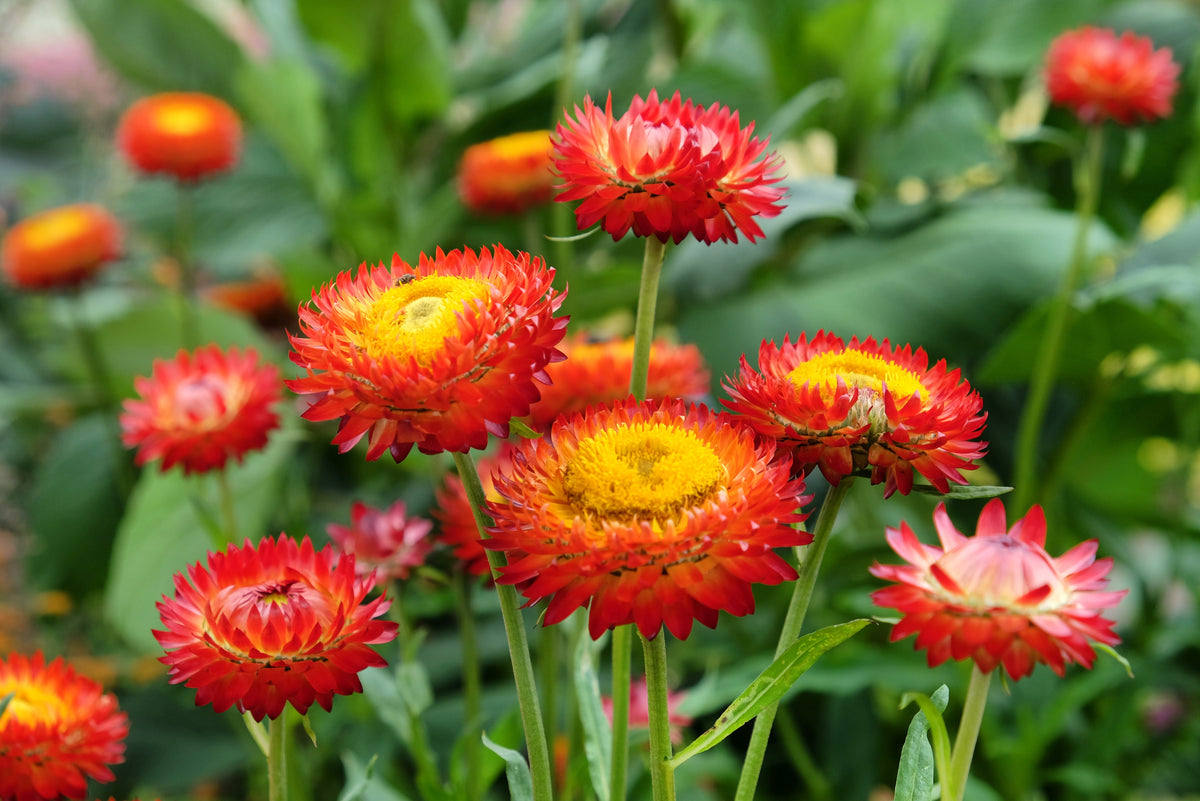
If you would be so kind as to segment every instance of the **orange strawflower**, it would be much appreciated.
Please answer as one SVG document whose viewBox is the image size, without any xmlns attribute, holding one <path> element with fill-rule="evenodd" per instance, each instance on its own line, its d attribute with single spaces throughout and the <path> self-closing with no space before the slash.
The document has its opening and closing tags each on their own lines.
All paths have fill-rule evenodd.
<svg viewBox="0 0 1200 801">
<path fill-rule="evenodd" d="M 1127 31 L 1118 36 L 1111 30 L 1086 26 L 1060 35 L 1051 44 L 1046 57 L 1044 77 L 1050 101 L 1071 109 L 1083 124 L 1094 125 L 1111 119 L 1122 125 L 1131 125 L 1167 117 L 1172 113 L 1172 99 L 1178 88 L 1179 65 L 1174 61 L 1170 48 L 1154 49 L 1152 40 Z"/>
<path fill-rule="evenodd" d="M 384 596 L 366 600 L 375 583 L 373 576 L 358 576 L 353 555 L 335 553 L 331 547 L 316 551 L 307 536 L 299 543 L 283 534 L 276 539 L 266 538 L 254 546 L 248 539 L 242 548 L 231 544 L 225 552 L 208 553 L 206 569 L 199 561 L 175 577 L 175 596 L 157 603 L 165 629 L 152 632 L 167 653 L 159 659 L 170 667 L 170 681 L 197 689 L 196 706 L 211 704 L 218 713 L 234 706 L 258 719 L 279 717 L 288 702 L 303 715 L 314 702 L 329 712 L 334 694 L 347 695 L 363 691 L 358 673 L 368 667 L 384 667 L 387 661 L 369 646 L 390 642 L 396 635 L 397 623 L 373 619 L 385 613 L 391 604 Z"/>
<path fill-rule="evenodd" d="M 966 483 L 960 471 L 977 467 L 971 461 L 983 457 L 987 444 L 979 440 L 986 421 L 981 398 L 943 359 L 931 368 L 923 349 L 892 347 L 888 341 L 852 339 L 848 346 L 841 339 L 822 331 L 809 342 L 804 334 L 793 344 L 785 337 L 782 347 L 764 340 L 759 351 L 759 372 L 750 367 L 744 355 L 737 380 L 726 378 L 722 385 L 732 399 L 724 402 L 760 434 L 774 439 L 791 452 L 796 470 L 810 470 L 816 465 L 832 485 L 845 476 L 869 470 L 872 483 L 885 483 L 885 496 L 911 492 L 914 468 L 941 492 L 949 492 L 949 482 Z"/>
<path fill-rule="evenodd" d="M 436 491 L 436 504 L 431 513 L 439 524 L 441 541 L 452 548 L 454 556 L 468 573 L 475 576 L 491 576 L 491 570 L 462 480 L 456 473 L 446 473 L 442 484 Z M 478 459 L 477 470 L 486 499 L 491 503 L 503 502 L 500 496 L 496 491 L 493 478 L 496 473 L 510 468 L 515 445 L 510 441 L 503 441 L 495 453 Z"/>
<path fill-rule="evenodd" d="M 30 657 L 14 653 L 0 661 L 0 699 L 12 696 L 0 719 L 0 799 L 7 801 L 56 801 L 61 798 L 84 799 L 88 777 L 105 783 L 116 778 L 109 766 L 124 762 L 125 740 L 129 730 L 128 716 L 119 710 L 117 700 L 94 681 L 78 674 L 59 657 L 47 665 L 40 650 Z"/>
<path fill-rule="evenodd" d="M 539 396 L 535 381 L 546 383 L 544 367 L 562 356 L 555 347 L 564 334 L 567 319 L 553 317 L 565 295 L 550 288 L 554 273 L 541 259 L 496 246 L 493 251 L 456 250 L 429 258 L 422 254 L 415 268 L 394 256 L 392 266 L 360 267 L 356 277 L 345 271 L 313 294 L 312 302 L 299 307 L 300 336 L 290 336 L 293 359 L 308 375 L 285 383 L 295 392 L 320 396 L 302 415 L 312 421 L 342 419 L 334 442 L 344 454 L 367 435 L 369 461 L 388 451 L 400 462 L 416 444 L 425 454 L 485 447 L 489 433 L 505 437 L 511 417 L 525 415 Z"/>
<path fill-rule="evenodd" d="M 102 207 L 94 204 L 75 204 L 60 207 L 30 216 L 13 225 L 5 234 L 0 249 L 0 265 L 8 282 L 15 286 L 28 289 L 56 288 L 76 285 L 91 277 L 107 262 L 119 258 L 121 254 L 121 229 L 115 218 Z"/>
<path fill-rule="evenodd" d="M 551 168 L 553 147 L 549 131 L 542 130 L 512 134 L 470 146 L 464 152 L 458 168 L 458 186 L 460 197 L 466 207 L 479 214 L 517 214 L 533 206 L 548 202 L 553 194 L 556 178 Z"/>
<path fill-rule="evenodd" d="M 328 524 L 326 530 L 338 549 L 355 557 L 357 570 L 360 575 L 373 574 L 377 581 L 407 579 L 412 569 L 422 566 L 434 545 L 434 540 L 429 536 L 433 523 L 424 519 L 409 516 L 404 501 L 398 501 L 386 509 L 377 509 L 358 502 L 353 503 L 351 511 L 351 525 Z"/>
<path fill-rule="evenodd" d="M 578 334 L 564 341 L 562 349 L 567 358 L 546 368 L 552 383 L 543 389 L 541 399 L 532 406 L 529 418 L 530 427 L 541 432 L 546 431 L 557 417 L 582 411 L 591 405 L 622 399 L 628 396 L 633 360 L 634 338 L 590 343 L 586 335 Z M 696 346 L 657 341 L 652 344 L 646 393 L 648 399 L 677 398 L 699 401 L 709 390 L 710 375 Z"/>
<path fill-rule="evenodd" d="M 236 112 L 221 99 L 202 93 L 169 92 L 155 95 L 138 100 L 127 109 L 119 122 L 116 134 L 117 146 L 132 166 L 144 173 L 164 173 L 182 181 L 196 181 L 231 168 L 238 161 L 242 135 L 241 121 Z"/>
<path fill-rule="evenodd" d="M 630 695 L 628 725 L 630 729 L 648 729 L 650 725 L 648 688 L 646 677 L 644 675 L 630 681 Z M 667 695 L 668 717 L 670 738 L 673 743 L 678 744 L 682 742 L 683 728 L 691 724 L 694 719 L 677 711 L 676 707 L 688 696 L 686 691 L 668 691 Z M 605 696 L 601 698 L 602 709 L 611 726 L 613 720 L 613 700 L 611 696 Z"/>
<path fill-rule="evenodd" d="M 555 137 L 555 166 L 564 183 L 557 201 L 583 200 L 575 212 L 580 230 L 598 223 L 617 241 L 631 229 L 635 235 L 679 242 L 690 233 L 702 242 L 737 241 L 739 231 L 751 241 L 764 236 L 754 217 L 778 215 L 784 190 L 772 185 L 782 179 L 774 174 L 780 163 L 776 157 L 762 158 L 768 143 L 753 136 L 753 124 L 741 129 L 737 112 L 716 103 L 708 108 L 681 100 L 679 92 L 663 103 L 652 89 L 645 100 L 635 95 L 628 111 L 614 120 L 611 93 L 603 111 L 586 96 L 583 109 L 575 108 L 575 118 L 558 125 Z"/>
<path fill-rule="evenodd" d="M 289 301 L 285 282 L 282 276 L 275 271 L 262 273 L 246 279 L 215 284 L 204 288 L 202 295 L 208 302 L 217 307 L 252 317 L 262 327 L 284 327 L 295 320 L 293 302 Z"/>
<path fill-rule="evenodd" d="M 493 475 L 496 491 L 506 502 L 488 504 L 495 523 L 485 547 L 506 552 L 508 563 L 496 581 L 515 585 L 532 602 L 548 598 L 544 624 L 560 622 L 581 606 L 589 607 L 589 631 L 594 638 L 619 625 L 635 623 L 644 636 L 655 637 L 664 624 L 678 638 L 687 638 L 695 620 L 714 628 L 721 610 L 740 617 L 754 611 L 751 583 L 772 585 L 797 578 L 794 570 L 773 549 L 810 543 L 812 536 L 791 526 L 805 517 L 798 510 L 807 500 L 802 479 L 789 479 L 787 461 L 774 460 L 774 443 L 756 440 L 752 431 L 727 415 L 677 400 L 639 403 L 629 400 L 560 420 L 546 437 L 519 442 L 510 468 Z"/>
<path fill-rule="evenodd" d="M 155 360 L 151 377 L 137 377 L 134 384 L 140 398 L 125 400 L 120 420 L 125 447 L 137 448 L 136 463 L 140 465 L 161 458 L 162 472 L 179 463 L 187 474 L 223 468 L 230 458 L 239 463 L 247 452 L 265 447 L 269 433 L 279 425 L 274 406 L 281 398 L 281 379 L 279 369 L 268 363 L 259 364 L 256 350 L 231 348 L 227 352 L 212 344 L 191 352 L 181 349 L 173 360 Z"/>
<path fill-rule="evenodd" d="M 871 574 L 896 584 L 873 592 L 873 603 L 900 611 L 904 616 L 891 633 L 892 642 L 916 633 L 915 648 L 927 650 L 930 667 L 948 660 L 971 660 L 985 673 L 1002 664 L 1014 681 L 1030 674 L 1038 661 L 1047 665 L 1061 677 L 1070 661 L 1090 669 L 1096 656 L 1090 642 L 1112 645 L 1120 641 L 1100 612 L 1117 604 L 1127 591 L 1105 592 L 1112 559 L 1096 560 L 1097 543 L 1094 539 L 1079 544 L 1060 557 L 1054 558 L 1045 551 L 1046 524 L 1041 506 L 1035 506 L 1008 530 L 1001 499 L 993 499 L 982 511 L 974 537 L 965 537 L 954 526 L 941 503 L 934 512 L 934 522 L 943 548 L 921 544 L 907 523 L 887 530 L 887 542 L 909 565 L 872 565 Z"/>
</svg>

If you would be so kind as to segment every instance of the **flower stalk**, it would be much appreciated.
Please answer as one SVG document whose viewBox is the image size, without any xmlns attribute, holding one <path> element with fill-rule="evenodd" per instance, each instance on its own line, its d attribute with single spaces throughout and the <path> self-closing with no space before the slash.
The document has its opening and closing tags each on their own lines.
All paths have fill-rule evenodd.
<svg viewBox="0 0 1200 801">
<path fill-rule="evenodd" d="M 283 720 L 283 715 L 268 720 L 268 748 L 267 752 L 268 774 L 268 793 L 269 801 L 286 801 L 287 797 L 286 739 L 287 727 Z"/>
<path fill-rule="evenodd" d="M 635 338 L 633 364 L 630 382 L 630 393 L 639 401 L 646 399 L 651 348 L 653 340 L 658 289 L 665 251 L 665 244 L 652 236 L 646 238 L 635 326 Z"/>
<path fill-rule="evenodd" d="M 669 762 L 672 755 L 670 736 L 667 678 L 666 632 L 664 628 L 652 639 L 639 634 L 642 643 L 646 676 L 650 742 L 650 766 L 653 801 L 676 801 L 674 769 Z"/>
<path fill-rule="evenodd" d="M 463 671 L 463 689 L 465 728 L 471 732 L 479 725 L 482 718 L 482 699 L 480 664 L 474 619 L 471 608 L 471 577 L 460 567 L 454 571 L 452 581 L 462 647 Z M 466 742 L 466 775 L 465 780 L 466 798 L 470 801 L 480 798 L 483 789 L 480 785 L 482 742 L 480 738 L 472 736 Z"/>
<path fill-rule="evenodd" d="M 949 801 L 963 801 L 966 783 L 987 701 L 988 693 L 993 671 L 985 673 L 973 665 L 971 677 L 960 723 L 956 736 L 951 758 L 949 782 L 947 787 L 946 777 L 942 777 L 943 786 L 947 788 L 942 795 Z"/>
</svg>

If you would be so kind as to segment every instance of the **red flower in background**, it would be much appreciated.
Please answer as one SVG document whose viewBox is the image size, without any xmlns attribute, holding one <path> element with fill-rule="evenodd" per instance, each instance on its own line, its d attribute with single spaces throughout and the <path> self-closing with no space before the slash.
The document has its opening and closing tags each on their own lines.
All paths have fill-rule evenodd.
<svg viewBox="0 0 1200 801">
<path fill-rule="evenodd" d="M 391 603 L 382 596 L 366 601 L 375 579 L 357 575 L 354 556 L 334 553 L 330 546 L 316 552 L 307 536 L 301 543 L 282 535 L 253 545 L 247 540 L 242 548 L 231 544 L 224 553 L 208 553 L 208 568 L 197 562 L 175 577 L 175 596 L 157 603 L 165 629 L 152 632 L 167 653 L 159 660 L 170 667 L 170 681 L 197 689 L 196 706 L 212 703 L 218 713 L 234 706 L 258 719 L 279 717 L 288 702 L 303 715 L 314 702 L 329 712 L 334 694 L 347 695 L 363 691 L 358 674 L 364 668 L 386 666 L 386 661 L 369 646 L 393 641 L 398 624 L 373 619 L 385 613 Z"/>
<path fill-rule="evenodd" d="M 170 92 L 155 95 L 138 100 L 127 109 L 119 122 L 116 134 L 117 146 L 132 166 L 144 173 L 164 173 L 182 181 L 195 181 L 228 169 L 235 164 L 239 157 L 242 134 L 241 122 L 237 114 L 228 104 L 216 97 L 201 93 Z"/>
<path fill-rule="evenodd" d="M 1126 31 L 1118 37 L 1112 30 L 1086 27 L 1060 34 L 1051 44 L 1045 61 L 1044 78 L 1051 101 L 1071 109 L 1084 124 L 1098 124 L 1111 119 L 1123 125 L 1132 125 L 1167 117 L 1172 113 L 1172 99 L 1178 87 L 1179 65 L 1174 61 L 1170 48 L 1155 50 L 1151 39 Z"/>
<path fill-rule="evenodd" d="M 74 204 L 60 207 L 30 216 L 13 225 L 5 234 L 0 249 L 0 265 L 6 278 L 12 285 L 27 289 L 37 289 L 73 286 L 91 277 L 107 262 L 119 258 L 121 254 L 121 229 L 115 218 L 102 207 L 94 204 Z"/>
<path fill-rule="evenodd" d="M 636 95 L 627 111 L 617 119 L 613 116 L 611 94 L 603 111 L 587 96 L 583 107 L 557 126 L 555 141 L 555 166 L 564 184 L 557 201 L 583 201 L 575 210 L 579 229 L 599 223 L 616 241 L 632 229 L 635 235 L 680 242 L 690 233 L 702 242 L 737 241 L 739 231 L 751 241 L 764 236 L 754 217 L 778 215 L 784 190 L 772 185 L 781 179 L 773 175 L 779 164 L 775 157 L 762 158 L 768 143 L 753 136 L 753 124 L 741 129 L 737 112 L 715 103 L 707 109 L 681 100 L 679 92 L 663 103 L 652 89 L 645 100 Z"/>
<path fill-rule="evenodd" d="M 210 285 L 202 290 L 202 297 L 214 306 L 252 317 L 261 327 L 286 327 L 295 322 L 295 304 L 288 297 L 286 284 L 282 275 L 272 270 L 264 270 L 249 278 Z"/>
<path fill-rule="evenodd" d="M 1035 506 L 1007 531 L 1003 503 L 993 498 L 980 516 L 975 537 L 964 537 L 954 526 L 941 503 L 933 516 L 942 549 L 919 542 L 907 523 L 887 531 L 888 543 L 909 565 L 874 565 L 870 570 L 874 576 L 897 583 L 872 593 L 874 604 L 899 610 L 904 616 L 891 633 L 892 642 L 916 633 L 916 648 L 927 650 L 930 667 L 948 660 L 972 659 L 980 670 L 987 673 L 1002 664 L 1014 681 L 1030 674 L 1038 661 L 1046 664 L 1061 677 L 1070 661 L 1090 669 L 1096 656 L 1090 642 L 1112 645 L 1120 641 L 1100 612 L 1115 605 L 1127 591 L 1105 592 L 1112 559 L 1096 560 L 1097 543 L 1094 539 L 1079 544 L 1060 557 L 1051 557 L 1045 550 L 1046 525 L 1041 506 Z"/>
<path fill-rule="evenodd" d="M 463 203 L 474 212 L 482 214 L 518 214 L 530 207 L 548 202 L 552 197 L 556 179 L 551 169 L 552 144 L 549 131 L 542 130 L 512 134 L 470 146 L 464 152 L 458 168 L 458 189 Z"/>
<path fill-rule="evenodd" d="M 476 576 L 491 576 L 491 568 L 461 478 L 453 473 L 446 473 L 442 484 L 436 491 L 436 505 L 432 511 L 433 516 L 439 523 L 441 541 L 452 548 L 455 557 L 469 574 Z M 496 473 L 510 468 L 515 445 L 509 441 L 503 441 L 496 452 L 478 459 L 477 470 L 488 503 L 501 503 L 502 499 L 495 489 L 493 477 Z"/>
<path fill-rule="evenodd" d="M 435 542 L 428 536 L 433 526 L 430 521 L 409 516 L 404 501 L 398 501 L 386 509 L 377 509 L 356 501 L 351 511 L 352 525 L 328 524 L 327 533 L 341 551 L 355 556 L 357 572 L 361 575 L 374 574 L 376 580 L 407 579 L 412 569 L 423 565 Z"/>
<path fill-rule="evenodd" d="M 646 676 L 640 676 L 630 682 L 629 729 L 648 729 L 650 724 L 648 690 Z M 667 691 L 668 720 L 670 729 L 670 740 L 677 745 L 682 742 L 682 729 L 692 723 L 693 718 L 678 712 L 675 708 L 688 696 L 686 691 Z M 602 708 L 611 725 L 613 721 L 613 698 L 605 695 L 601 700 Z"/>
<path fill-rule="evenodd" d="M 129 730 L 128 716 L 119 710 L 116 698 L 93 680 L 79 675 L 59 657 L 47 665 L 40 651 L 29 657 L 15 653 L 0 661 L 0 699 L 13 695 L 0 719 L 0 798 L 9 801 L 55 801 L 61 798 L 84 799 L 88 777 L 107 783 L 115 778 L 109 766 L 124 762 L 124 742 Z"/>
</svg>

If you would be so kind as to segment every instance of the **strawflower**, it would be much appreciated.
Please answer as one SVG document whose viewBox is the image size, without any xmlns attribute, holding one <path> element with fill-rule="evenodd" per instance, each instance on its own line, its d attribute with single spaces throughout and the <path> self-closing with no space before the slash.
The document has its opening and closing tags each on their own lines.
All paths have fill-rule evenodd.
<svg viewBox="0 0 1200 801">
<path fill-rule="evenodd" d="M 948 660 L 972 660 L 984 674 L 1002 664 L 1014 681 L 1030 674 L 1038 661 L 1047 665 L 1061 677 L 1071 661 L 1090 669 L 1096 656 L 1091 642 L 1113 645 L 1120 641 L 1101 612 L 1116 605 L 1127 591 L 1105 591 L 1112 562 L 1111 558 L 1096 560 L 1097 541 L 1084 541 L 1056 559 L 1045 551 L 1046 523 L 1041 506 L 1035 506 L 1008 530 L 1001 499 L 992 499 L 982 511 L 974 537 L 965 537 L 953 525 L 942 503 L 934 511 L 934 521 L 942 548 L 921 544 L 907 523 L 887 530 L 887 542 L 908 565 L 872 565 L 872 575 L 896 583 L 871 594 L 875 604 L 899 610 L 904 616 L 891 633 L 892 642 L 916 633 L 915 648 L 927 650 L 930 667 Z"/>
<path fill-rule="evenodd" d="M 288 298 L 286 285 L 282 276 L 278 272 L 266 271 L 248 278 L 211 285 L 202 290 L 202 297 L 214 306 L 251 317 L 263 328 L 284 327 L 295 322 L 295 304 Z"/>
<path fill-rule="evenodd" d="M 139 398 L 126 400 L 120 419 L 123 443 L 130 448 L 137 448 L 136 462 L 140 465 L 161 458 L 161 471 L 180 463 L 186 474 L 223 468 L 230 459 L 240 462 L 246 453 L 264 448 L 269 434 L 279 423 L 274 407 L 281 395 L 280 371 L 274 365 L 260 364 L 253 348 L 242 351 L 235 347 L 225 351 L 211 344 L 192 352 L 181 350 L 172 361 L 155 360 L 151 377 L 137 377 L 134 382 Z"/>
<path fill-rule="evenodd" d="M 299 307 L 300 336 L 290 336 L 293 360 L 307 375 L 285 383 L 294 391 L 319 396 L 302 416 L 313 421 L 340 419 L 341 425 L 333 441 L 344 454 L 366 435 L 368 461 L 388 452 L 400 462 L 415 444 L 425 454 L 485 447 L 489 433 L 505 438 L 511 417 L 525 415 L 539 396 L 536 382 L 546 383 L 544 367 L 562 357 L 555 347 L 562 337 L 568 319 L 553 317 L 565 296 L 550 288 L 554 273 L 542 260 L 497 246 L 491 251 L 456 250 L 429 258 L 422 254 L 416 268 L 394 256 L 392 266 L 361 267 L 355 277 L 346 271 L 313 293 L 312 303 Z"/>
<path fill-rule="evenodd" d="M 327 534 L 340 550 L 355 557 L 357 570 L 360 575 L 374 574 L 376 581 L 391 579 L 406 580 L 413 569 L 422 566 L 434 545 L 434 540 L 429 536 L 433 522 L 408 515 L 404 501 L 398 501 L 385 509 L 377 509 L 356 501 L 351 507 L 351 526 L 327 524 Z"/>
<path fill-rule="evenodd" d="M 1044 78 L 1051 102 L 1072 110 L 1083 124 L 1096 125 L 1110 119 L 1127 126 L 1167 117 L 1172 113 L 1172 99 L 1178 88 L 1179 67 L 1169 48 L 1155 49 L 1151 40 L 1127 31 L 1118 36 L 1111 30 L 1086 26 L 1059 35 L 1051 44 L 1046 56 Z"/>
<path fill-rule="evenodd" d="M 702 242 L 737 241 L 739 231 L 751 241 L 764 236 L 754 217 L 778 215 L 784 191 L 776 186 L 779 161 L 774 156 L 763 158 L 768 142 L 753 136 L 753 124 L 741 129 L 737 112 L 716 103 L 707 108 L 682 100 L 678 92 L 662 103 L 653 89 L 644 100 L 636 95 L 627 111 L 618 118 L 613 117 L 611 94 L 602 110 L 587 96 L 582 107 L 557 126 L 555 141 L 555 167 L 562 180 L 563 191 L 555 198 L 560 202 L 583 200 L 575 211 L 578 227 L 584 229 L 598 223 L 617 241 L 632 229 L 635 235 L 679 242 L 690 234 Z"/>
<path fill-rule="evenodd" d="M 517 214 L 531 207 L 548 202 L 553 194 L 556 178 L 551 169 L 552 144 L 549 131 L 542 130 L 512 134 L 470 146 L 464 152 L 458 168 L 458 190 L 464 205 L 476 213 L 496 215 Z"/>
<path fill-rule="evenodd" d="M 467 573 L 476 576 L 491 576 L 491 570 L 486 551 L 483 546 L 466 491 L 458 474 L 447 473 L 436 491 L 436 504 L 431 513 L 439 524 L 439 540 L 451 548 L 456 559 Z M 498 471 L 510 469 L 515 445 L 505 440 L 494 453 L 478 459 L 477 469 L 485 496 L 490 503 L 500 503 L 502 499 L 495 489 L 493 477 Z"/>
<path fill-rule="evenodd" d="M 484 546 L 506 552 L 508 563 L 496 581 L 514 585 L 532 603 L 546 598 L 545 625 L 560 622 L 581 606 L 589 607 L 589 631 L 594 638 L 617 626 L 634 622 L 645 637 L 654 638 L 664 624 L 678 638 L 687 638 L 695 620 L 714 628 L 721 610 L 740 617 L 755 610 L 751 583 L 776 584 L 796 578 L 795 570 L 772 549 L 807 544 L 812 536 L 791 526 L 805 517 L 798 510 L 806 501 L 803 480 L 789 480 L 787 463 L 774 459 L 774 443 L 756 441 L 753 432 L 726 415 L 676 400 L 637 403 L 631 399 L 558 421 L 548 436 L 519 443 L 511 468 L 494 475 L 495 490 L 507 502 L 488 505 L 495 524 Z"/>
<path fill-rule="evenodd" d="M 930 368 L 924 350 L 854 338 L 848 344 L 822 330 L 810 342 L 804 334 L 793 344 L 786 336 L 781 347 L 765 340 L 759 350 L 759 371 L 754 370 L 743 355 L 738 377 L 722 383 L 731 400 L 723 402 L 762 435 L 775 439 L 791 453 L 797 470 L 810 470 L 816 465 L 831 484 L 859 471 L 869 471 L 872 483 L 885 483 L 885 496 L 911 492 L 914 469 L 944 494 L 949 490 L 948 482 L 967 483 L 960 472 L 977 467 L 971 461 L 983 457 L 987 444 L 979 440 L 986 421 L 980 396 L 943 360 Z"/>
<path fill-rule="evenodd" d="M 119 122 L 116 134 L 118 148 L 130 164 L 143 173 L 169 175 L 182 182 L 194 182 L 231 168 L 239 158 L 242 134 L 241 122 L 236 112 L 221 99 L 202 93 L 169 92 L 139 99 L 127 109 Z"/>
<path fill-rule="evenodd" d="M 156 604 L 165 629 L 152 632 L 167 653 L 159 659 L 170 668 L 170 681 L 197 689 L 196 706 L 211 704 L 218 713 L 234 706 L 258 719 L 279 717 L 288 702 L 303 715 L 314 702 L 329 712 L 334 694 L 347 695 L 363 691 L 358 673 L 368 667 L 384 667 L 387 661 L 369 646 L 393 641 L 398 626 L 394 622 L 374 620 L 388 610 L 390 603 L 384 596 L 366 600 L 374 584 L 374 576 L 358 576 L 353 555 L 335 553 L 331 547 L 316 551 L 307 536 L 299 543 L 285 535 L 208 554 L 207 567 L 197 562 L 175 577 L 175 595 Z"/>
<path fill-rule="evenodd" d="M 642 676 L 630 682 L 629 729 L 648 729 L 650 724 L 648 691 L 646 678 Z M 692 723 L 693 718 L 678 712 L 676 708 L 687 696 L 687 691 L 669 691 L 667 696 L 671 741 L 677 744 L 682 742 L 682 729 Z M 612 697 L 606 696 L 601 699 L 602 709 L 611 726 L 613 719 L 613 702 Z"/>
<path fill-rule="evenodd" d="M 30 216 L 16 223 L 5 233 L 0 249 L 0 268 L 11 285 L 26 289 L 41 289 L 75 286 L 94 275 L 104 264 L 121 256 L 121 228 L 109 212 L 96 204 L 75 204 L 56 208 Z"/>
<path fill-rule="evenodd" d="M 0 720 L 0 799 L 7 801 L 55 801 L 61 798 L 84 799 L 88 777 L 105 783 L 116 778 L 109 766 L 124 762 L 125 740 L 129 730 L 127 715 L 119 710 L 116 698 L 94 681 L 78 674 L 59 657 L 47 665 L 40 650 L 31 657 L 13 653 L 0 661 L 0 699 L 13 695 Z"/>
</svg>

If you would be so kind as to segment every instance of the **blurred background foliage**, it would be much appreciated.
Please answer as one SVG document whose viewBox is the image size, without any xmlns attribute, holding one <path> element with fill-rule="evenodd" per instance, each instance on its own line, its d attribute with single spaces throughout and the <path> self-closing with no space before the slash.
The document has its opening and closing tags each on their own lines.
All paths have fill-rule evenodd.
<svg viewBox="0 0 1200 801">
<path fill-rule="evenodd" d="M 88 385 L 68 321 L 82 314 L 111 362 L 112 397 L 129 396 L 133 378 L 180 347 L 169 256 L 176 220 L 169 181 L 135 178 L 113 155 L 114 120 L 134 97 L 161 90 L 198 90 L 221 96 L 241 113 L 248 129 L 240 167 L 195 189 L 194 253 L 204 287 L 277 270 L 293 306 L 342 269 L 435 249 L 501 243 L 547 256 L 567 286 L 572 329 L 630 331 L 642 243 L 599 235 L 569 244 L 544 239 L 576 233 L 569 208 L 542 208 L 522 219 L 476 217 L 460 204 L 455 168 L 465 146 L 511 132 L 550 127 L 586 94 L 619 108 L 651 88 L 737 109 L 786 159 L 788 207 L 757 244 L 670 247 L 659 306 L 659 329 L 702 348 L 715 385 L 764 340 L 829 328 L 842 337 L 889 337 L 957 365 L 985 399 L 991 448 L 980 483 L 1009 481 L 1017 419 L 1050 297 L 1066 265 L 1075 224 L 1070 165 L 1082 133 L 1069 113 L 1047 108 L 1039 83 L 1040 60 L 1054 35 L 1084 23 L 1138 31 L 1171 48 L 1183 69 L 1173 117 L 1146 130 L 1109 129 L 1101 216 L 1091 233 L 1090 275 L 1077 303 L 1044 438 L 1039 500 L 1047 505 L 1052 554 L 1091 536 L 1117 561 L 1114 586 L 1130 589 L 1118 627 L 1136 680 L 1109 659 L 1059 679 L 1044 669 L 993 698 L 968 799 L 1200 798 L 1200 544 L 1200 142 L 1196 98 L 1200 7 L 1171 0 L 498 0 L 37 0 L 0 2 L 0 203 L 9 222 L 63 202 L 105 203 L 127 226 L 127 257 L 78 298 L 0 293 L 0 646 L 64 654 L 117 691 L 133 722 L 127 761 L 105 795 L 203 799 L 259 796 L 257 756 L 235 717 L 192 708 L 193 692 L 167 686 L 151 631 L 171 574 L 205 555 L 215 487 L 148 468 L 133 480 L 130 457 L 111 448 L 112 407 Z M 367 692 L 313 716 L 319 749 L 298 743 L 293 798 L 435 799 L 460 734 L 459 653 L 449 594 L 433 573 L 397 590 L 423 631 L 418 664 L 366 676 Z M 826 657 L 797 687 L 778 726 L 758 798 L 887 799 L 910 711 L 897 710 L 900 693 L 951 685 L 951 720 L 966 683 L 965 667 L 925 668 L 924 657 L 877 625 Z M 384 505 L 402 497 L 424 514 L 449 460 L 415 455 L 400 465 L 335 454 L 330 425 L 312 426 L 291 413 L 268 449 L 233 469 L 242 532 L 324 535 L 325 523 L 347 521 L 352 500 Z M 769 660 L 789 588 L 758 588 L 759 613 L 670 644 L 672 676 L 700 730 Z M 893 560 L 882 531 L 904 519 L 928 537 L 932 497 L 891 498 L 863 485 L 844 507 L 809 620 L 810 628 L 871 614 L 869 563 Z M 502 628 L 490 594 L 475 594 L 487 680 L 488 736 L 511 746 L 519 742 Z M 730 798 L 746 736 L 739 735 L 680 769 L 681 798 Z M 205 307 L 203 338 L 252 346 L 289 370 L 284 327 Z M 439 765 L 417 765 L 407 709 L 418 712 Z M 584 760 L 573 756 L 564 798 L 587 796 Z M 648 797 L 648 781 L 635 759 L 632 798 Z M 957 500 L 951 513 L 971 521 L 979 506 Z"/>
</svg>

